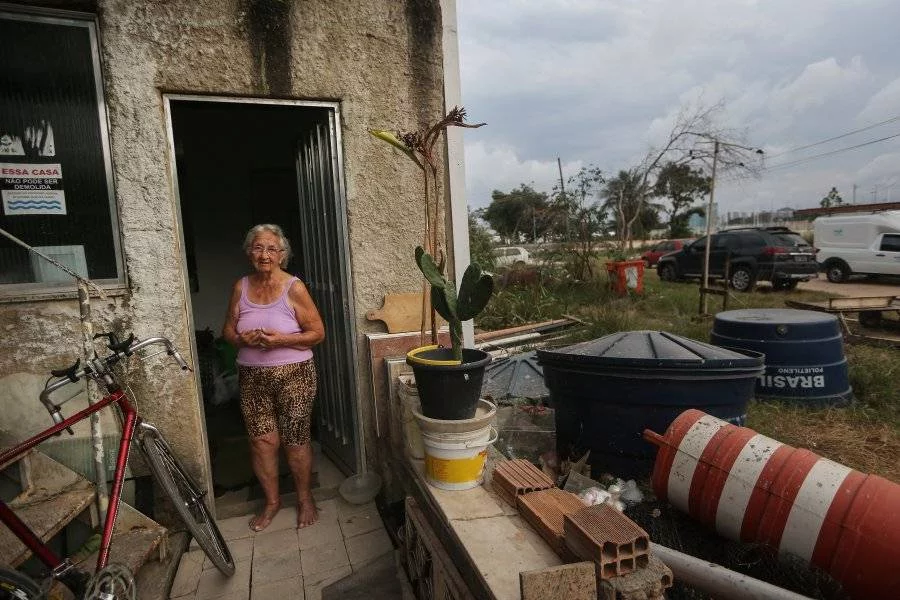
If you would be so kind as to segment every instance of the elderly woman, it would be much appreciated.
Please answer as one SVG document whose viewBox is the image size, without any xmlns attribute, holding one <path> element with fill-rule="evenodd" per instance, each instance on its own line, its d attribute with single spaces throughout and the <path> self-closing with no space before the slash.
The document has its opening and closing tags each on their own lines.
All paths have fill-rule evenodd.
<svg viewBox="0 0 900 600">
<path fill-rule="evenodd" d="M 242 414 L 250 437 L 252 466 L 265 494 L 265 508 L 249 522 L 252 530 L 261 531 L 269 525 L 280 507 L 278 476 L 278 450 L 283 445 L 295 483 L 298 499 L 297 527 L 305 527 L 317 521 L 317 510 L 311 493 L 312 455 L 310 440 L 311 417 L 317 382 L 311 347 L 321 342 L 325 336 L 323 321 L 305 285 L 297 278 L 284 271 L 291 255 L 290 245 L 279 225 L 261 224 L 250 229 L 245 238 L 244 247 L 255 273 L 238 280 L 234 285 L 222 337 L 237 347 Z"/>
</svg>

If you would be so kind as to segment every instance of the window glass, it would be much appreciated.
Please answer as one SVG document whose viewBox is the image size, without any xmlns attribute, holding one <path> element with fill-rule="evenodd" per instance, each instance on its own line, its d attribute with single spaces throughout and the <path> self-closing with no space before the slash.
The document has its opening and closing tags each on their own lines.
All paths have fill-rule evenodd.
<svg viewBox="0 0 900 600">
<path fill-rule="evenodd" d="M 740 234 L 741 242 L 742 247 L 749 248 L 760 248 L 766 245 L 766 243 L 762 235 L 756 232 L 745 232 Z"/>
<path fill-rule="evenodd" d="M 885 234 L 882 239 L 881 245 L 880 249 L 884 251 L 896 252 L 900 252 L 900 234 Z"/>
<path fill-rule="evenodd" d="M 700 251 L 704 250 L 706 246 L 707 238 L 703 237 L 694 242 L 691 246 L 692 250 Z"/>
<path fill-rule="evenodd" d="M 2 191 L 1 227 L 81 274 L 96 280 L 114 281 L 122 279 L 116 219 L 112 208 L 104 114 L 101 107 L 94 21 L 37 17 L 29 15 L 0 12 L 0 109 L 0 187 Z M 75 285 L 68 275 L 4 238 L 0 240 L 0 284 L 40 284 L 3 290 L 38 291 L 45 285 Z"/>
<path fill-rule="evenodd" d="M 796 233 L 773 233 L 772 235 L 776 244 L 781 246 L 792 247 L 802 247 L 809 246 L 808 242 L 803 237 Z"/>
</svg>

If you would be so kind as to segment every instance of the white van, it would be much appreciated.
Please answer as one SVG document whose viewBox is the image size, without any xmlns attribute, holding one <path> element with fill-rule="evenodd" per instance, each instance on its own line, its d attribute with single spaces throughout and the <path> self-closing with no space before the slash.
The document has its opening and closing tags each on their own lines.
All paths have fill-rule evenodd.
<svg viewBox="0 0 900 600">
<path fill-rule="evenodd" d="M 900 275 L 900 211 L 885 211 L 880 213 L 864 214 L 854 214 L 820 217 L 814 220 L 814 246 L 819 249 L 817 260 L 831 282 L 838 283 L 847 281 L 851 274 L 877 274 Z"/>
<path fill-rule="evenodd" d="M 523 266 L 532 263 L 529 252 L 521 247 L 501 247 L 493 250 L 493 255 L 495 259 L 495 265 L 498 267 L 513 266 Z"/>
</svg>

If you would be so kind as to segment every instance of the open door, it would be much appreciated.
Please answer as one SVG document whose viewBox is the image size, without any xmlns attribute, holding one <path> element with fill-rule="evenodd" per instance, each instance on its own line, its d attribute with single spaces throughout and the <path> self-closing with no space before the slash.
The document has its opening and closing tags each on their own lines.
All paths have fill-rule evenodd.
<svg viewBox="0 0 900 600">
<path fill-rule="evenodd" d="M 350 283 L 349 243 L 346 204 L 338 149 L 339 145 L 336 111 L 328 110 L 328 124 L 319 122 L 300 138 L 296 159 L 301 219 L 301 243 L 306 265 L 305 282 L 322 315 L 326 330 L 326 339 L 317 349 L 316 355 L 319 384 L 317 412 L 318 434 L 323 451 L 345 472 L 356 472 L 359 467 L 359 429 L 357 405 L 356 346 L 353 324 L 355 320 Z"/>
</svg>

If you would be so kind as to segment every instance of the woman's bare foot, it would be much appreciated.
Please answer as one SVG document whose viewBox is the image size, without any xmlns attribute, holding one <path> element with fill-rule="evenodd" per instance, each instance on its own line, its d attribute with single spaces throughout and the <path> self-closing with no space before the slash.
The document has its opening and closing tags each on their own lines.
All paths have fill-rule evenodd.
<svg viewBox="0 0 900 600">
<path fill-rule="evenodd" d="M 318 518 L 318 509 L 312 497 L 307 498 L 302 500 L 298 500 L 298 516 L 297 527 L 298 529 L 307 527 L 317 522 Z"/>
<path fill-rule="evenodd" d="M 260 514 L 255 516 L 250 522 L 249 525 L 250 529 L 256 532 L 262 531 L 269 526 L 274 517 L 280 509 L 280 501 L 273 504 L 267 503 Z"/>
</svg>

